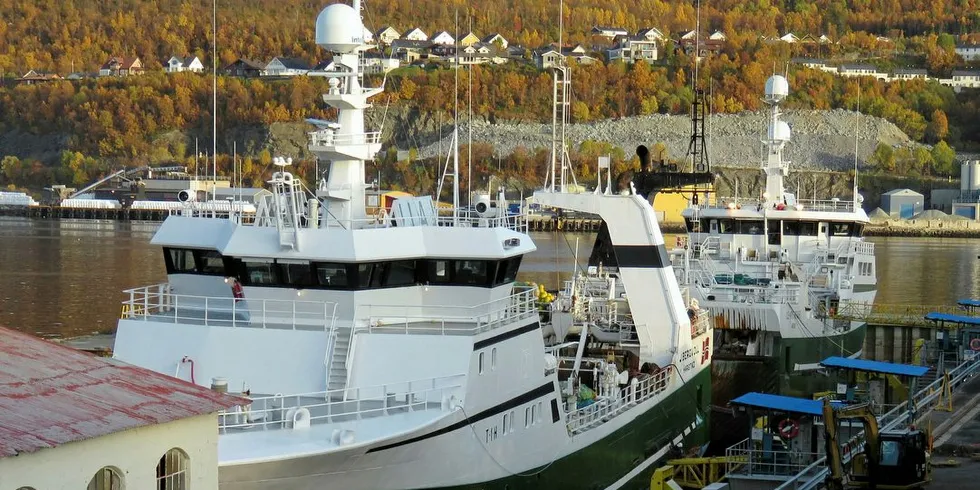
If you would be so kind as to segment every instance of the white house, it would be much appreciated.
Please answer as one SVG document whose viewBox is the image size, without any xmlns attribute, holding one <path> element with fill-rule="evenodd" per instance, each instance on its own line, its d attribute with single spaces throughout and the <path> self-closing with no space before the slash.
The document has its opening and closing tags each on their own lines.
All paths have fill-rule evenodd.
<svg viewBox="0 0 980 490">
<path fill-rule="evenodd" d="M 310 71 L 309 65 L 302 61 L 294 58 L 282 57 L 275 57 L 265 67 L 262 72 L 262 76 L 291 76 L 304 75 Z"/>
<path fill-rule="evenodd" d="M 103 359 L 22 333 L 0 327 L 0 445 L 0 489 L 67 489 L 110 490 L 147 489 L 170 490 L 218 490 L 217 418 L 219 412 L 246 403 L 245 399 L 213 391 L 164 375 L 116 361 Z"/>
<path fill-rule="evenodd" d="M 450 34 L 446 31 L 440 31 L 431 38 L 431 42 L 435 44 L 450 45 L 455 45 L 455 38 Z"/>
<path fill-rule="evenodd" d="M 381 29 L 375 33 L 375 38 L 380 44 L 390 45 L 392 41 L 400 38 L 400 34 L 397 30 L 390 26 L 386 26 Z"/>
<path fill-rule="evenodd" d="M 793 33 L 791 32 L 784 35 L 779 38 L 782 41 L 790 44 L 797 43 L 798 43 L 800 39 Z"/>
<path fill-rule="evenodd" d="M 719 31 L 716 31 L 710 35 L 708 39 L 710 40 L 719 41 L 727 41 L 727 37 L 723 32 Z"/>
<path fill-rule="evenodd" d="M 892 78 L 895 80 L 902 80 L 923 79 L 923 80 L 928 78 L 928 74 L 927 70 L 923 69 L 895 69 Z"/>
<path fill-rule="evenodd" d="M 621 60 L 627 63 L 631 63 L 641 60 L 651 63 L 658 59 L 658 48 L 657 41 L 646 38 L 638 35 L 633 37 L 628 38 L 624 37 L 620 38 L 615 46 L 607 52 L 609 61 Z"/>
<path fill-rule="evenodd" d="M 850 77 L 869 76 L 883 80 L 887 80 L 890 76 L 886 73 L 879 72 L 875 66 L 867 64 L 845 64 L 838 67 L 838 72 L 841 76 Z"/>
<path fill-rule="evenodd" d="M 535 51 L 534 56 L 538 68 L 543 69 L 548 69 L 559 65 L 562 59 L 561 53 L 556 49 L 552 47 L 547 47 L 540 50 Z"/>
<path fill-rule="evenodd" d="M 428 35 L 418 27 L 416 27 L 411 29 L 401 37 L 401 39 L 413 41 L 428 41 Z"/>
<path fill-rule="evenodd" d="M 399 58 L 389 57 L 377 52 L 366 52 L 360 58 L 359 62 L 362 72 L 370 74 L 382 74 L 398 68 L 400 64 Z"/>
<path fill-rule="evenodd" d="M 954 70 L 952 73 L 952 81 L 954 87 L 963 88 L 980 88 L 980 71 L 972 71 Z"/>
<path fill-rule="evenodd" d="M 642 38 L 649 41 L 656 42 L 663 42 L 666 38 L 660 30 L 654 27 L 644 28 L 639 30 L 636 35 L 637 38 Z"/>
<path fill-rule="evenodd" d="M 828 44 L 832 43 L 832 42 L 829 37 L 825 35 L 821 35 L 818 39 L 819 44 Z"/>
<path fill-rule="evenodd" d="M 612 39 L 618 36 L 628 36 L 629 32 L 624 28 L 604 26 L 594 26 L 591 32 L 595 35 Z"/>
<path fill-rule="evenodd" d="M 962 57 L 966 61 L 972 61 L 980 59 L 980 44 L 965 44 L 963 45 L 957 45 L 955 48 L 955 53 Z"/>
<path fill-rule="evenodd" d="M 498 33 L 494 33 L 484 38 L 482 42 L 486 44 L 496 44 L 503 49 L 507 49 L 509 45 L 508 40 Z"/>
<path fill-rule="evenodd" d="M 204 67 L 202 62 L 197 56 L 182 58 L 173 55 L 165 64 L 165 71 L 169 73 L 173 73 L 187 71 L 198 73 L 204 72 Z"/>
<path fill-rule="evenodd" d="M 697 32 L 694 30 L 692 30 L 687 32 L 680 37 L 681 40 L 694 40 L 697 36 Z"/>
</svg>

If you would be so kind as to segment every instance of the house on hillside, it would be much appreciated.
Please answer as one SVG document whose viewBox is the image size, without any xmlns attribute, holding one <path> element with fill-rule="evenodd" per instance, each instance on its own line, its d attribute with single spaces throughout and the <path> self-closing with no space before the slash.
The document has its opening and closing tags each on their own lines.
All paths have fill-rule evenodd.
<svg viewBox="0 0 980 490">
<path fill-rule="evenodd" d="M 305 62 L 296 58 L 282 57 L 275 57 L 262 69 L 262 76 L 270 76 L 283 77 L 303 75 L 310 71 L 309 65 Z"/>
<path fill-rule="evenodd" d="M 435 44 L 450 45 L 455 45 L 456 41 L 454 37 L 446 31 L 440 31 L 431 37 L 430 41 Z"/>
<path fill-rule="evenodd" d="M 224 68 L 224 72 L 230 76 L 243 77 L 259 77 L 265 67 L 264 63 L 259 62 L 244 58 L 240 58 L 228 65 Z"/>
<path fill-rule="evenodd" d="M 60 80 L 62 77 L 56 74 L 38 71 L 36 70 L 30 70 L 20 78 L 15 79 L 17 82 L 30 85 L 33 84 L 49 82 L 51 81 Z"/>
<path fill-rule="evenodd" d="M 500 49 L 498 45 L 481 42 L 461 49 L 459 60 L 459 64 L 502 64 L 509 61 L 506 50 Z"/>
<path fill-rule="evenodd" d="M 654 27 L 640 29 L 636 34 L 635 38 L 642 38 L 651 42 L 660 43 L 666 40 L 666 38 L 660 30 Z"/>
<path fill-rule="evenodd" d="M 887 73 L 879 72 L 874 65 L 866 64 L 845 64 L 838 67 L 838 74 L 847 77 L 857 77 L 866 76 L 876 78 L 882 80 L 886 80 L 890 77 Z"/>
<path fill-rule="evenodd" d="M 481 40 L 474 32 L 469 32 L 459 40 L 459 45 L 462 47 L 466 47 L 471 46 L 477 43 L 481 42 Z"/>
<path fill-rule="evenodd" d="M 727 41 L 727 37 L 723 32 L 719 31 L 715 31 L 715 32 L 711 34 L 708 38 L 709 40 L 714 41 L 720 41 L 722 42 Z"/>
<path fill-rule="evenodd" d="M 952 84 L 954 88 L 980 88 L 980 71 L 974 71 L 954 70 L 952 73 Z"/>
<path fill-rule="evenodd" d="M 481 40 L 487 44 L 494 44 L 498 45 L 501 49 L 507 49 L 509 46 L 508 40 L 498 33 L 494 33 Z"/>
<path fill-rule="evenodd" d="M 392 42 L 391 47 L 391 54 L 402 63 L 406 64 L 410 64 L 420 59 L 428 58 L 429 50 L 434 44 L 426 40 L 412 40 L 401 38 Z"/>
<path fill-rule="evenodd" d="M 104 359 L 23 333 L 0 327 L 0 434 L 0 483 L 4 489 L 34 489 L 85 488 L 92 490 L 151 489 L 217 489 L 219 412 L 247 405 L 249 400 L 208 389 L 173 377 L 130 365 L 114 359 Z"/>
<path fill-rule="evenodd" d="M 791 32 L 780 37 L 779 40 L 789 44 L 794 44 L 799 42 L 800 38 Z"/>
<path fill-rule="evenodd" d="M 924 80 L 928 78 L 928 74 L 927 70 L 923 69 L 918 69 L 911 68 L 907 69 L 895 69 L 892 78 L 894 80 L 903 80 L 922 79 Z"/>
<path fill-rule="evenodd" d="M 629 37 L 625 36 L 617 37 L 615 46 L 607 51 L 607 55 L 610 62 L 620 60 L 626 63 L 631 63 L 642 60 L 651 63 L 655 62 L 658 58 L 658 42 L 643 36 L 638 35 Z"/>
<path fill-rule="evenodd" d="M 962 44 L 955 47 L 955 53 L 960 56 L 966 61 L 971 61 L 980 60 L 980 44 Z"/>
<path fill-rule="evenodd" d="M 137 57 L 132 57 L 112 56 L 100 67 L 99 76 L 123 76 L 138 75 L 144 72 L 143 62 Z"/>
<path fill-rule="evenodd" d="M 182 57 L 173 56 L 164 64 L 164 68 L 167 73 L 173 73 L 187 71 L 198 73 L 204 72 L 204 67 L 201 61 L 197 56 L 181 58 Z"/>
<path fill-rule="evenodd" d="M 699 51 L 698 55 L 699 59 L 710 54 L 717 54 L 722 50 L 726 41 L 722 39 L 706 39 L 696 35 L 695 31 L 689 31 L 680 37 L 677 44 L 679 49 L 683 50 L 688 56 L 693 56 L 696 50 Z"/>
<path fill-rule="evenodd" d="M 611 40 L 618 36 L 628 36 L 629 32 L 624 28 L 605 26 L 593 26 L 591 33 L 596 36 L 605 37 Z"/>
<path fill-rule="evenodd" d="M 382 74 L 398 68 L 400 65 L 399 59 L 387 56 L 382 53 L 375 51 L 368 51 L 363 53 L 359 61 L 361 71 L 366 74 Z"/>
<path fill-rule="evenodd" d="M 427 41 L 428 37 L 426 33 L 419 28 L 417 27 L 411 29 L 400 38 L 404 40 L 419 41 Z"/>
<path fill-rule="evenodd" d="M 374 36 L 379 44 L 389 45 L 395 40 L 400 38 L 400 34 L 397 30 L 390 26 L 386 26 L 376 32 Z"/>
<path fill-rule="evenodd" d="M 558 66 L 562 59 L 573 59 L 578 63 L 584 65 L 593 64 L 599 60 L 594 57 L 590 56 L 587 51 L 582 45 L 578 45 L 562 48 L 560 52 L 554 45 L 549 45 L 535 50 L 534 55 L 535 64 L 541 69 L 547 69 Z"/>
</svg>

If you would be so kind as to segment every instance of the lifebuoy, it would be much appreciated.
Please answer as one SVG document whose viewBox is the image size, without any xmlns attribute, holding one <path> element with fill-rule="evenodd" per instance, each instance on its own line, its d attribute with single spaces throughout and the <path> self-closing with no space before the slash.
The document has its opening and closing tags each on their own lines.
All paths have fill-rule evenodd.
<svg viewBox="0 0 980 490">
<path fill-rule="evenodd" d="M 236 303 L 244 299 L 243 289 L 241 285 L 237 280 L 233 280 L 231 287 L 234 298 Z"/>
<path fill-rule="evenodd" d="M 797 436 L 799 432 L 799 423 L 795 420 L 787 418 L 780 422 L 778 427 L 780 436 L 785 439 L 791 439 Z"/>
<path fill-rule="evenodd" d="M 976 351 L 980 351 L 980 338 L 973 338 L 970 342 L 970 346 L 971 350 Z"/>
</svg>

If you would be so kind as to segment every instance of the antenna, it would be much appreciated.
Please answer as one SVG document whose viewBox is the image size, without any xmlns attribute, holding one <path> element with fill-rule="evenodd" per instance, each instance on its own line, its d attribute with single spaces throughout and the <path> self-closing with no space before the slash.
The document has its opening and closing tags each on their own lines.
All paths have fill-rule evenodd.
<svg viewBox="0 0 980 490">
<path fill-rule="evenodd" d="M 854 162 L 853 193 L 855 211 L 857 210 L 858 202 L 858 155 L 860 122 L 861 92 L 861 85 L 859 81 L 858 86 L 858 92 L 857 109 L 855 119 L 855 139 Z"/>
<path fill-rule="evenodd" d="M 458 40 L 457 41 L 457 49 L 455 49 L 454 84 L 454 125 L 453 148 L 453 162 L 454 166 L 453 177 L 453 218 L 454 226 L 458 225 L 459 201 L 459 187 L 458 183 L 459 163 L 458 138 L 458 83 L 459 59 Z M 455 30 L 458 38 L 458 7 L 455 11 Z"/>
<path fill-rule="evenodd" d="M 467 163 L 467 204 L 472 205 L 472 63 L 469 63 L 468 70 L 468 115 L 467 119 L 468 123 L 468 140 Z M 470 24 L 469 29 L 472 33 L 472 14 L 470 14 Z M 457 31 L 457 59 L 458 55 L 459 34 Z"/>
<path fill-rule="evenodd" d="M 212 46 L 212 53 L 213 71 L 212 75 L 213 103 L 212 113 L 213 119 L 212 149 L 213 167 L 212 196 L 214 196 L 216 191 L 216 168 L 217 164 L 216 151 L 216 121 L 217 93 L 216 89 L 217 69 L 216 34 L 216 0 L 213 0 L 213 8 L 212 25 L 213 29 Z"/>
<path fill-rule="evenodd" d="M 700 54 L 700 33 L 701 35 L 700 26 L 701 15 L 700 6 L 700 0 L 697 0 L 696 13 L 695 45 L 694 70 L 694 76 L 692 82 L 693 88 L 697 88 L 698 69 Z"/>
</svg>

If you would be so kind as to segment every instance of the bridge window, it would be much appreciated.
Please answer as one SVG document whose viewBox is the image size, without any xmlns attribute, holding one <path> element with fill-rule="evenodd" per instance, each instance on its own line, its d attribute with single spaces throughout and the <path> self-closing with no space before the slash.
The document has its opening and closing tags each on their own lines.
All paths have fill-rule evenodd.
<svg viewBox="0 0 980 490">
<path fill-rule="evenodd" d="M 244 277 L 241 277 L 243 283 L 247 285 L 264 286 L 272 286 L 278 284 L 278 276 L 274 261 L 264 262 L 243 261 Z"/>
<path fill-rule="evenodd" d="M 851 223 L 840 223 L 836 222 L 831 224 L 831 232 L 832 236 L 839 236 L 844 237 L 851 236 L 852 232 L 852 228 Z"/>
<path fill-rule="evenodd" d="M 179 273 L 194 273 L 196 270 L 195 259 L 194 261 L 193 250 L 185 249 L 165 248 L 165 261 L 168 274 Z"/>
<path fill-rule="evenodd" d="M 718 222 L 718 232 L 722 234 L 730 234 L 736 232 L 735 225 L 735 220 L 731 219 L 719 219 Z"/>
<path fill-rule="evenodd" d="M 741 220 L 736 222 L 738 228 L 737 233 L 741 234 L 758 235 L 762 235 L 764 232 L 764 225 L 762 220 Z"/>
<path fill-rule="evenodd" d="M 521 262 L 521 256 L 517 256 L 506 260 L 500 261 L 497 265 L 496 275 L 494 281 L 494 286 L 514 282 L 518 273 Z"/>
<path fill-rule="evenodd" d="M 385 286 L 390 287 L 409 286 L 416 283 L 416 261 L 412 260 L 406 260 L 404 261 L 395 261 L 390 263 L 387 277 L 385 280 Z"/>
<path fill-rule="evenodd" d="M 225 275 L 225 266 L 223 257 L 218 251 L 212 250 L 199 250 L 194 252 L 197 259 L 198 270 L 201 274 L 216 275 Z"/>
<path fill-rule="evenodd" d="M 436 284 L 443 284 L 451 282 L 449 262 L 448 260 L 428 260 L 427 281 Z"/>
<path fill-rule="evenodd" d="M 381 288 L 384 271 L 384 263 L 365 263 L 357 265 L 357 278 L 358 280 L 357 287 L 361 289 L 376 288 Z"/>
<path fill-rule="evenodd" d="M 346 264 L 336 263 L 317 263 L 316 267 L 318 286 L 330 289 L 344 289 L 348 287 L 349 283 Z"/>
<path fill-rule="evenodd" d="M 314 283 L 310 262 L 288 262 L 278 264 L 280 268 L 280 279 L 283 284 L 295 287 L 308 287 L 314 285 Z"/>
<path fill-rule="evenodd" d="M 487 261 L 475 260 L 457 260 L 455 263 L 455 271 L 454 283 L 461 285 L 467 285 L 482 286 L 488 284 L 487 265 Z"/>
</svg>

